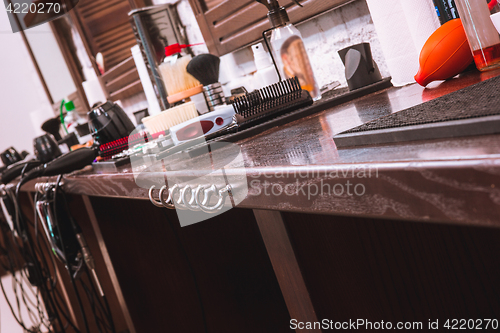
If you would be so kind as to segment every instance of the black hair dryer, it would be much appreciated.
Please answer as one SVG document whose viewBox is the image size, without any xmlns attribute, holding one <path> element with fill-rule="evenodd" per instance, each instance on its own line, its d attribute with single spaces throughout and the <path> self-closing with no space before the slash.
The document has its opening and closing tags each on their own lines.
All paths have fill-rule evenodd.
<svg viewBox="0 0 500 333">
<path fill-rule="evenodd" d="M 378 67 L 372 57 L 371 49 L 369 43 L 361 43 L 343 49 L 338 52 L 345 67 L 345 73 L 349 89 L 352 90 L 358 89 L 382 80 L 382 77 Z"/>
<path fill-rule="evenodd" d="M 102 145 L 128 136 L 136 128 L 122 108 L 118 104 L 108 101 L 95 107 L 88 113 L 89 127 L 90 132 L 95 141 L 98 145 Z"/>
</svg>

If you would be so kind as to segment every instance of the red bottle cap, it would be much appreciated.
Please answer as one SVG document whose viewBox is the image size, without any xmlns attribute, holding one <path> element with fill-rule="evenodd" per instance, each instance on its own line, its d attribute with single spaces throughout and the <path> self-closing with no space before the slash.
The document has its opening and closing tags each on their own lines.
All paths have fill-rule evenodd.
<svg viewBox="0 0 500 333">
<path fill-rule="evenodd" d="M 202 45 L 202 43 L 196 44 L 190 44 L 190 45 L 175 43 L 177 44 L 168 45 L 170 46 L 165 47 L 165 54 L 167 57 L 179 53 L 181 53 L 182 49 L 189 47 L 198 45 Z"/>
</svg>

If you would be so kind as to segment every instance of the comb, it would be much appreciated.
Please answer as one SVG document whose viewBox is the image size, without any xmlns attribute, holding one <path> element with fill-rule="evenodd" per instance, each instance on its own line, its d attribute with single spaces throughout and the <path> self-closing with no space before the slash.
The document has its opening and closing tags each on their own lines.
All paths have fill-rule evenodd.
<svg viewBox="0 0 500 333">
<path fill-rule="evenodd" d="M 113 156 L 122 152 L 137 144 L 147 143 L 148 142 L 159 137 L 161 135 L 165 135 L 165 131 L 158 133 L 149 136 L 147 132 L 136 133 L 126 137 L 104 144 L 99 146 L 99 155 L 105 160 L 109 159 Z"/>
<path fill-rule="evenodd" d="M 266 120 L 297 109 L 301 107 L 312 105 L 313 101 L 308 91 L 302 90 L 298 77 L 294 77 L 277 83 L 240 97 L 236 98 L 233 104 L 236 114 L 236 118 L 240 130 L 249 127 Z"/>
</svg>

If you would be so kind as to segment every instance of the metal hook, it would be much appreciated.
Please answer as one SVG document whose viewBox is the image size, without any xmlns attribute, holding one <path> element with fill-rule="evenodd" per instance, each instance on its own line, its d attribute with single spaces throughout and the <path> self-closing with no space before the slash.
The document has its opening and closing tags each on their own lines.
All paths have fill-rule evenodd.
<svg viewBox="0 0 500 333">
<path fill-rule="evenodd" d="M 162 202 L 160 202 L 156 201 L 153 197 L 153 190 L 154 190 L 156 186 L 154 184 L 149 190 L 149 194 L 148 192 L 149 198 L 150 200 L 153 205 L 157 207 L 163 207 L 163 206 Z"/>
<path fill-rule="evenodd" d="M 209 202 L 211 197 L 213 194 L 217 194 L 217 189 L 215 185 L 211 185 L 211 186 L 206 188 L 200 185 L 196 190 L 194 196 L 197 204 L 203 212 L 208 213 L 213 213 L 213 211 L 209 209 L 206 208 Z M 203 201 L 200 200 L 200 193 L 203 193 L 204 195 Z"/>
<path fill-rule="evenodd" d="M 190 186 L 187 186 L 183 188 L 180 193 L 181 194 L 180 196 L 183 203 L 187 208 L 193 211 L 199 211 L 201 210 L 199 206 L 198 205 L 194 205 L 196 204 L 195 199 L 195 194 L 193 190 L 192 190 Z M 186 195 L 188 191 L 188 189 L 191 194 L 191 197 L 189 201 L 187 200 Z"/>
<path fill-rule="evenodd" d="M 163 206 L 164 207 L 168 209 L 175 209 L 175 206 L 172 201 L 172 192 L 167 186 L 163 186 L 160 190 L 159 194 L 159 198 Z M 165 200 L 163 200 L 164 196 L 164 192 L 168 189 L 169 194 L 167 199 Z"/>
<path fill-rule="evenodd" d="M 175 205 L 176 208 L 183 210 L 187 210 L 189 208 L 183 204 L 182 199 L 180 192 L 180 186 L 176 184 L 175 184 L 170 191 L 171 191 L 171 200 Z M 176 201 L 175 196 L 178 191 L 179 193 L 179 197 Z"/>
<path fill-rule="evenodd" d="M 224 205 L 226 197 L 229 195 L 232 195 L 232 189 L 230 185 L 228 185 L 218 191 L 219 198 L 217 204 L 213 206 L 208 206 L 209 200 L 209 195 L 212 193 L 217 193 L 215 185 L 213 185 L 209 188 L 204 190 L 205 194 L 205 198 L 202 203 L 199 200 L 199 193 L 202 191 L 198 190 L 195 195 L 195 199 L 197 200 L 197 203 L 203 212 L 210 213 L 214 213 L 217 211 L 222 209 Z"/>
</svg>

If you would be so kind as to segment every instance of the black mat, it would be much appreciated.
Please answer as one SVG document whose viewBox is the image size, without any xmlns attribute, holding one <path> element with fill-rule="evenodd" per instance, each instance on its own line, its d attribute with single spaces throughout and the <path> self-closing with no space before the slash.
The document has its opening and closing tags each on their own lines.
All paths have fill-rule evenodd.
<svg viewBox="0 0 500 333">
<path fill-rule="evenodd" d="M 498 76 L 435 99 L 364 124 L 334 136 L 334 140 L 338 147 L 407 141 L 476 135 L 500 133 L 500 127 L 498 123 L 500 116 L 500 76 Z"/>
</svg>

